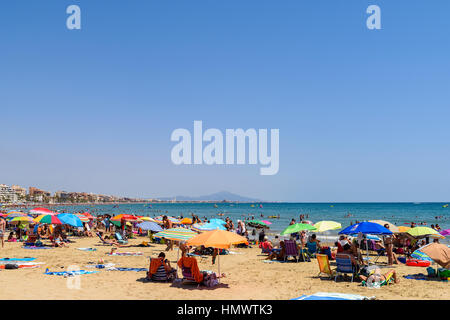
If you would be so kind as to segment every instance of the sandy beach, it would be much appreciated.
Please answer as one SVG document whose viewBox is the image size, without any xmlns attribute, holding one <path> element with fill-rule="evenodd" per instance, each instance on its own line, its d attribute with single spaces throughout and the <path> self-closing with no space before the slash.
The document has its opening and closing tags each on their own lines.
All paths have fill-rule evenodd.
<svg viewBox="0 0 450 320">
<path fill-rule="evenodd" d="M 58 300 L 77 299 L 111 299 L 115 300 L 132 299 L 150 300 L 165 299 L 190 299 L 194 300 L 213 299 L 225 300 L 232 299 L 277 299 L 288 300 L 304 294 L 311 294 L 317 292 L 333 292 L 357 294 L 367 296 L 374 296 L 379 300 L 406 299 L 450 299 L 448 282 L 436 281 L 408 280 L 402 277 L 407 274 L 426 273 L 425 268 L 409 267 L 402 265 L 394 266 L 400 277 L 400 283 L 373 289 L 362 287 L 360 283 L 342 279 L 337 281 L 317 277 L 319 270 L 317 261 L 293 263 L 263 262 L 264 257 L 256 246 L 252 248 L 231 248 L 232 254 L 219 256 L 221 272 L 226 274 L 219 285 L 213 288 L 199 287 L 190 284 L 142 282 L 147 272 L 125 271 L 109 271 L 102 269 L 86 268 L 89 262 L 97 263 L 101 258 L 106 263 L 114 263 L 116 267 L 148 268 L 150 256 L 155 256 L 165 249 L 165 245 L 154 244 L 150 247 L 137 247 L 119 248 L 117 252 L 142 252 L 143 256 L 107 256 L 112 247 L 101 245 L 97 237 L 93 238 L 73 238 L 69 248 L 58 248 L 46 250 L 29 250 L 21 248 L 21 243 L 5 243 L 5 247 L 0 250 L 0 258 L 14 258 L 35 257 L 37 262 L 44 262 L 39 268 L 7 270 L 0 270 L 0 281 L 2 285 L 0 299 L 54 299 Z M 100 273 L 81 275 L 80 289 L 68 289 L 67 283 L 74 279 L 61 276 L 43 274 L 47 268 L 54 272 L 67 270 L 67 267 L 75 265 L 84 270 L 98 270 Z M 206 259 L 198 258 L 200 270 L 209 270 L 217 272 L 217 265 L 212 265 L 210 256 Z M 176 266 L 177 250 L 167 252 L 167 256 L 172 265 Z M 130 239 L 130 245 L 139 245 L 145 238 Z M 385 257 L 380 257 L 378 265 L 387 269 Z M 97 251 L 81 251 L 76 248 L 96 247 Z"/>
</svg>

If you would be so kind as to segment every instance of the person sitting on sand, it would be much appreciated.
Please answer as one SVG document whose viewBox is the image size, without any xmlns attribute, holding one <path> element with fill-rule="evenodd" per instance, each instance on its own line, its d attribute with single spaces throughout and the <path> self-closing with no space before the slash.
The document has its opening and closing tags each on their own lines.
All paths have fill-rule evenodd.
<svg viewBox="0 0 450 320">
<path fill-rule="evenodd" d="M 61 236 L 60 235 L 54 239 L 53 243 L 55 247 L 69 247 L 63 240 Z"/>
<path fill-rule="evenodd" d="M 169 261 L 164 257 L 166 257 L 164 252 L 160 252 L 157 258 L 151 258 L 150 263 L 149 270 L 147 274 L 146 281 L 154 280 L 155 281 L 168 281 L 172 280 L 176 278 L 176 269 L 172 268 Z M 164 271 L 160 270 L 162 265 Z M 165 270 L 165 275 L 163 274 Z M 161 274 L 158 273 L 163 273 Z"/>
<path fill-rule="evenodd" d="M 259 248 L 263 249 L 265 253 L 266 252 L 270 252 L 273 248 L 273 244 L 268 240 L 268 236 L 264 236 L 264 241 L 259 244 Z"/>
<path fill-rule="evenodd" d="M 397 277 L 396 270 L 392 269 L 382 275 L 380 268 L 376 268 L 374 272 L 374 273 L 369 276 L 359 275 L 359 277 L 362 281 L 369 282 L 377 282 L 382 283 L 383 281 L 387 281 L 388 278 L 392 276 L 392 278 L 394 281 L 394 283 L 398 284 L 399 282 L 399 278 Z"/>
<path fill-rule="evenodd" d="M 14 234 L 14 232 L 10 232 L 7 240 L 9 242 L 16 242 L 17 240 Z"/>
<path fill-rule="evenodd" d="M 273 250 L 265 260 L 271 260 L 275 259 L 279 261 L 280 261 L 284 260 L 285 256 L 285 245 L 284 241 L 280 241 L 280 250 L 275 251 Z"/>
</svg>

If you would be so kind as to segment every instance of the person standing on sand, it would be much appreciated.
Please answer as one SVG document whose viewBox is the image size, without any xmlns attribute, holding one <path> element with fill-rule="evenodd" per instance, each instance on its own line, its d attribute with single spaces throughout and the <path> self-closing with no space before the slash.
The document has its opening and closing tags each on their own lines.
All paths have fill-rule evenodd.
<svg viewBox="0 0 450 320">
<path fill-rule="evenodd" d="M 2 249 L 4 246 L 4 236 L 6 224 L 5 220 L 2 218 L 0 218 L 0 237 L 2 245 Z"/>
</svg>

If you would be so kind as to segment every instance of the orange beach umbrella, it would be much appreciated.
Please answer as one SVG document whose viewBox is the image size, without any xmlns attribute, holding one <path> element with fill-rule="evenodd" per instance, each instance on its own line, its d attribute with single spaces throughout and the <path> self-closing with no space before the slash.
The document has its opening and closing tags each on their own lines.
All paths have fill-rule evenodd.
<svg viewBox="0 0 450 320">
<path fill-rule="evenodd" d="M 227 249 L 231 247 L 231 245 L 235 244 L 248 243 L 247 239 L 233 232 L 222 230 L 211 230 L 213 231 L 208 231 L 198 235 L 188 240 L 187 243 L 188 246 L 202 246 L 223 249 Z"/>
</svg>

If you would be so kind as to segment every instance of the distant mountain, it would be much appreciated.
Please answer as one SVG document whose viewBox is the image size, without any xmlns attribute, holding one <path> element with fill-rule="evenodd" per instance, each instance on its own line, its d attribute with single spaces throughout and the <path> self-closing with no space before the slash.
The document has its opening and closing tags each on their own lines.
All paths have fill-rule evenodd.
<svg viewBox="0 0 450 320">
<path fill-rule="evenodd" d="M 221 191 L 213 194 L 195 197 L 180 196 L 159 198 L 161 200 L 165 200 L 163 201 L 176 199 L 176 201 L 215 201 L 219 202 L 224 200 L 228 201 L 241 202 L 262 202 L 261 200 L 257 199 L 250 198 L 242 196 L 225 191 Z"/>
</svg>

